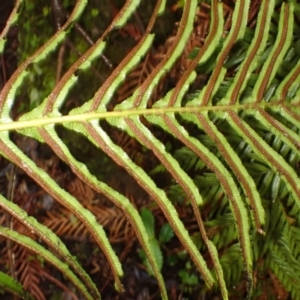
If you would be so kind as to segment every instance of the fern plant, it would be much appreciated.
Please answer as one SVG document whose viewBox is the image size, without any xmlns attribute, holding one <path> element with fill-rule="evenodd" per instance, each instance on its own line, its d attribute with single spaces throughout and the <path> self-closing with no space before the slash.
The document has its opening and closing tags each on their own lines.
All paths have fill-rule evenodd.
<svg viewBox="0 0 300 300">
<path fill-rule="evenodd" d="M 247 282 L 240 295 L 257 298 L 269 292 L 259 279 L 261 273 L 267 272 L 277 279 L 293 299 L 300 299 L 300 266 L 298 260 L 300 250 L 299 215 L 300 193 L 299 166 L 300 123 L 299 106 L 300 87 L 299 16 L 300 7 L 296 1 L 261 0 L 259 12 L 251 22 L 250 7 L 258 4 L 247 0 L 236 0 L 229 31 L 225 31 L 224 13 L 227 4 L 216 0 L 203 2 L 211 5 L 209 30 L 202 47 L 191 52 L 189 64 L 173 87 L 169 87 L 159 99 L 151 99 L 152 92 L 181 56 L 193 30 L 195 17 L 199 12 L 202 1 L 186 0 L 183 4 L 181 18 L 171 45 L 159 63 L 129 97 L 115 105 L 114 96 L 129 73 L 151 50 L 155 36 L 153 27 L 166 10 L 166 1 L 157 1 L 143 35 L 92 96 L 81 105 L 63 113 L 69 91 L 78 84 L 79 72 L 92 69 L 92 62 L 103 54 L 114 31 L 125 26 L 137 9 L 140 1 L 127 0 L 98 40 L 64 71 L 63 75 L 39 105 L 15 120 L 10 113 L 18 90 L 34 67 L 48 57 L 65 41 L 86 7 L 87 0 L 77 0 L 68 18 L 46 42 L 23 61 L 1 90 L 0 97 L 0 152 L 4 157 L 26 173 L 49 194 L 85 225 L 105 255 L 114 277 L 116 290 L 122 292 L 122 266 L 103 229 L 91 212 L 56 182 L 12 141 L 10 133 L 14 131 L 49 145 L 59 158 L 66 163 L 79 178 L 97 192 L 103 194 L 122 211 L 131 224 L 149 262 L 160 289 L 162 299 L 168 299 L 168 294 L 158 261 L 145 226 L 138 211 L 128 198 L 91 173 L 87 165 L 76 158 L 59 132 L 59 125 L 79 134 L 100 149 L 129 174 L 146 192 L 162 212 L 199 272 L 208 289 L 217 288 L 224 299 L 228 299 L 234 285 L 241 281 L 243 275 Z M 42 240 L 44 245 L 24 234 L 6 227 L 0 227 L 0 235 L 37 254 L 64 274 L 86 299 L 100 299 L 99 288 L 57 235 L 3 195 L 0 195 L 0 206 Z M 162 189 L 157 181 L 112 140 L 109 128 L 117 128 L 136 140 L 146 149 L 154 153 L 160 163 L 160 171 L 171 176 L 171 186 Z M 173 197 L 183 194 L 197 219 L 198 232 L 189 232 L 177 212 Z M 32 297 L 10 276 L 1 272 L 0 283 L 2 287 L 24 298 Z M 13 11 L 0 37 L 0 51 L 5 50 L 5 38 L 9 29 L 20 17 L 21 0 L 17 0 Z M 157 130 L 161 130 L 179 145 L 176 151 L 168 150 L 156 134 Z M 199 88 L 195 83 L 202 73 L 206 74 L 205 84 Z"/>
</svg>

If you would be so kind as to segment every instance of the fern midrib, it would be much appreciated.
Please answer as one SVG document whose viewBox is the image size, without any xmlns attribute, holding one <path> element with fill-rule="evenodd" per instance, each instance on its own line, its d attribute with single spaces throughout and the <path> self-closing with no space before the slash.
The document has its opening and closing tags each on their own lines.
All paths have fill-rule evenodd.
<svg viewBox="0 0 300 300">
<path fill-rule="evenodd" d="M 160 270 L 158 269 L 154 254 L 153 254 L 149 245 L 148 237 L 145 233 L 146 231 L 140 218 L 137 211 L 127 198 L 113 190 L 102 182 L 100 182 L 80 163 L 78 163 L 58 136 L 54 128 L 47 129 L 42 127 L 39 132 L 46 143 L 50 145 L 56 145 L 52 147 L 56 154 L 64 161 L 70 163 L 71 168 L 76 175 L 92 187 L 96 191 L 103 194 L 121 209 L 133 227 L 144 250 L 147 255 L 161 290 L 162 299 L 167 299 L 167 293 Z"/>
<path fill-rule="evenodd" d="M 151 179 L 143 170 L 132 162 L 126 154 L 122 154 L 122 158 L 118 153 L 118 146 L 113 143 L 108 135 L 98 126 L 94 124 L 85 124 L 85 128 L 87 131 L 92 142 L 99 146 L 100 148 L 105 149 L 107 154 L 118 164 L 129 172 L 138 183 L 152 198 L 159 206 L 170 223 L 181 242 L 186 248 L 198 269 L 201 273 L 208 286 L 211 287 L 214 283 L 212 276 L 202 256 L 197 249 L 188 234 L 180 219 L 179 218 L 176 210 L 172 203 L 168 201 L 163 191 L 157 188 L 155 183 Z"/>
<path fill-rule="evenodd" d="M 267 37 L 266 32 L 268 32 L 270 25 L 271 17 L 271 13 L 274 8 L 275 3 L 274 0 L 270 1 L 266 0 L 262 5 L 262 8 L 259 15 L 260 17 L 256 30 L 255 37 L 257 33 L 257 37 L 254 38 L 252 44 L 249 49 L 249 54 L 247 55 L 243 64 L 236 76 L 237 80 L 236 84 L 232 86 L 232 92 L 228 91 L 229 104 L 232 105 L 238 101 L 238 97 L 241 92 L 242 87 L 246 85 L 246 79 L 248 74 L 249 77 L 250 69 L 252 72 L 251 65 L 255 60 L 259 59 L 258 58 L 257 54 L 259 50 L 264 48 L 267 41 L 267 39 L 264 39 L 264 35 Z"/>
<path fill-rule="evenodd" d="M 288 91 L 292 84 L 297 82 L 298 81 L 300 81 L 300 65 L 298 66 L 296 66 L 295 70 L 288 79 L 284 85 L 281 92 L 280 99 L 282 99 L 281 102 L 283 102 L 287 97 L 287 95 Z M 298 77 L 298 80 L 297 79 Z"/>
<path fill-rule="evenodd" d="M 204 150 L 205 146 L 201 145 L 203 149 L 200 148 L 200 145 L 196 146 L 191 140 L 192 139 L 184 135 L 178 124 L 174 126 L 174 120 L 173 122 L 165 116 L 163 118 L 165 122 L 169 123 L 168 127 L 172 133 L 179 138 L 182 142 L 202 159 L 207 165 L 216 175 L 224 189 L 232 207 L 233 212 L 238 225 L 239 235 L 241 241 L 241 245 L 245 262 L 247 272 L 251 273 L 252 263 L 251 258 L 248 249 L 250 243 L 248 231 L 249 227 L 249 223 L 245 208 L 240 196 L 237 192 L 238 189 L 228 171 L 222 166 L 220 169 L 220 163 L 217 157 L 212 158 L 213 154 L 206 148 L 206 154 Z M 200 118 L 196 114 L 195 118 Z"/>
<path fill-rule="evenodd" d="M 2 41 L 5 41 L 5 36 L 7 36 L 7 34 L 12 25 L 16 20 L 17 18 L 18 10 L 22 2 L 22 0 L 17 0 L 14 5 L 14 7 L 9 17 L 3 30 L 1 31 L 0 36 L 0 47 Z M 1 46 L 0 49 L 1 51 Z"/>
<path fill-rule="evenodd" d="M 178 47 L 183 40 L 185 32 L 189 30 L 188 24 L 194 17 L 193 13 L 195 13 L 192 8 L 194 3 L 191 3 L 191 0 L 187 0 L 185 4 L 183 14 L 179 25 L 179 29 L 175 37 L 174 41 L 162 60 L 149 76 L 147 78 L 143 84 L 139 89 L 139 93 L 133 102 L 133 107 L 142 107 L 142 108 L 146 107 L 146 103 L 151 94 L 151 90 L 153 89 L 156 80 L 158 81 L 165 72 L 165 70 L 170 68 L 170 63 L 172 59 L 172 56 L 176 55 L 176 60 L 179 54 L 174 51 L 178 51 Z"/>
<path fill-rule="evenodd" d="M 89 292 L 86 287 L 69 268 L 69 266 L 58 258 L 50 251 L 45 248 L 37 242 L 28 237 L 10 229 L 5 227 L 0 227 L 0 235 L 5 237 L 19 244 L 33 252 L 33 253 L 38 254 L 43 258 L 61 271 L 83 294 L 87 300 L 91 300 L 95 299 Z M 100 298 L 95 298 L 98 299 Z"/>
<path fill-rule="evenodd" d="M 215 86 L 216 82 L 218 82 L 218 77 L 221 75 L 225 60 L 230 50 L 239 36 L 243 34 L 245 30 L 245 26 L 242 26 L 246 19 L 244 15 L 247 15 L 247 9 L 248 11 L 250 0 L 242 0 L 238 2 L 235 8 L 234 12 L 234 16 L 236 16 L 236 21 L 233 17 L 233 23 L 229 34 L 225 42 L 224 47 L 218 57 L 217 63 L 212 74 L 208 84 L 207 83 L 207 88 L 204 95 L 202 99 L 202 105 L 207 105 L 210 101 L 213 91 L 216 87 Z"/>
<path fill-rule="evenodd" d="M 222 14 L 222 4 L 214 0 L 212 3 L 211 30 L 210 28 L 209 34 L 203 46 L 199 51 L 199 52 L 195 58 L 190 64 L 187 69 L 182 76 L 179 81 L 172 93 L 172 95 L 168 104 L 169 107 L 173 107 L 177 100 L 179 94 L 183 86 L 187 81 L 190 75 L 194 70 L 198 64 L 199 64 L 210 56 L 220 39 L 221 37 L 224 21 Z"/>
<path fill-rule="evenodd" d="M 281 135 L 283 140 L 287 140 L 286 141 L 289 145 L 295 152 L 300 154 L 300 146 L 299 135 L 295 132 L 288 128 L 278 121 L 265 111 L 259 108 L 257 112 L 254 116 L 259 118 L 260 116 L 264 121 L 264 122 L 268 124 L 271 132 L 273 132 L 277 135 Z"/>
<path fill-rule="evenodd" d="M 78 122 L 85 122 L 93 120 L 109 119 L 114 118 L 121 118 L 133 116 L 154 115 L 165 115 L 177 113 L 184 113 L 219 112 L 235 111 L 237 112 L 242 110 L 251 113 L 255 112 L 259 108 L 264 109 L 276 107 L 285 108 L 284 103 L 277 101 L 273 101 L 268 103 L 248 104 L 222 105 L 220 106 L 198 106 L 157 108 L 137 109 L 135 108 L 122 111 L 89 112 L 69 115 L 40 117 L 33 120 L 27 120 L 11 121 L 0 124 L 0 132 L 7 131 L 20 130 L 27 128 L 33 128 L 45 126 L 51 124 L 60 124 Z M 288 108 L 299 110 L 299 106 L 296 102 L 295 104 L 287 102 Z"/>
<path fill-rule="evenodd" d="M 198 119 L 206 133 L 211 137 L 220 151 L 243 188 L 245 192 L 246 198 L 248 196 L 251 207 L 253 208 L 255 225 L 256 229 L 259 233 L 263 233 L 262 226 L 264 225 L 265 219 L 264 211 L 262 206 L 260 197 L 255 188 L 255 184 L 244 167 L 237 155 L 231 156 L 228 150 L 229 145 L 228 142 L 223 143 L 221 139 L 220 140 L 221 133 L 217 134 L 213 128 L 215 127 L 208 117 L 200 114 L 196 114 Z"/>
<path fill-rule="evenodd" d="M 265 64 L 260 74 L 256 84 L 254 88 L 254 93 L 255 102 L 261 102 L 267 86 L 273 78 L 280 63 L 277 63 L 278 59 L 281 60 L 288 49 L 291 42 L 291 37 L 293 25 L 293 5 L 283 4 L 281 9 L 278 33 L 274 47 L 271 52 L 269 59 L 268 57 L 269 63 Z M 255 92 L 256 88 L 258 92 Z"/>
<path fill-rule="evenodd" d="M 107 103 L 111 98 L 106 96 L 108 94 L 109 88 L 114 85 L 112 84 L 120 78 L 120 73 L 124 71 L 131 61 L 136 57 L 140 57 L 140 55 L 137 55 L 142 49 L 146 41 L 152 34 L 150 34 L 154 25 L 156 19 L 158 15 L 156 14 L 164 8 L 163 3 L 164 5 L 164 0 L 158 0 L 149 22 L 144 35 L 138 43 L 115 69 L 111 75 L 96 93 L 94 97 L 89 111 L 97 110 L 101 103 L 102 107 L 107 105 Z"/>
<path fill-rule="evenodd" d="M 243 134 L 243 135 L 258 153 L 264 158 L 271 168 L 283 175 L 286 180 L 287 184 L 292 187 L 292 192 L 295 198 L 295 201 L 300 204 L 300 184 L 299 179 L 297 175 L 293 169 L 287 164 L 281 156 L 274 157 L 275 151 L 263 141 L 259 139 L 261 139 L 245 122 L 241 120 L 237 114 L 231 111 L 228 112 L 229 117 L 228 120 L 232 126 L 236 125 L 236 126 Z"/>
<path fill-rule="evenodd" d="M 184 189 L 187 195 L 191 194 L 190 195 L 190 199 L 200 232 L 203 239 L 207 247 L 214 266 L 215 271 L 218 278 L 218 282 L 222 293 L 223 299 L 228 299 L 228 296 L 224 279 L 222 269 L 220 268 L 220 264 L 218 256 L 217 251 L 214 244 L 210 241 L 207 235 L 203 222 L 198 204 L 196 200 L 197 199 L 195 195 L 198 192 L 194 191 L 187 191 L 185 187 L 186 184 L 180 180 L 176 179 Z M 171 117 L 163 116 L 163 120 L 167 126 L 169 132 L 176 136 L 188 147 L 193 150 L 197 148 L 191 141 L 191 139 L 188 139 L 187 136 L 182 128 L 180 129 L 180 125 L 174 120 L 174 116 Z M 162 162 L 163 162 L 162 155 L 158 155 Z M 203 157 L 203 153 L 198 156 L 205 160 Z M 177 178 L 173 175 L 175 179 Z"/>
<path fill-rule="evenodd" d="M 63 100 L 61 93 L 70 87 L 68 85 L 70 80 L 76 71 L 83 67 L 86 63 L 91 61 L 97 56 L 101 55 L 102 52 L 106 43 L 104 41 L 108 34 L 114 29 L 128 17 L 133 10 L 136 5 L 138 5 L 138 1 L 134 0 L 127 0 L 125 4 L 119 12 L 115 17 L 111 24 L 103 34 L 92 47 L 89 48 L 68 70 L 61 79 L 56 85 L 53 90 L 46 102 L 43 111 L 43 116 L 53 111 L 53 105 L 59 106 Z M 95 95 L 93 104 L 90 110 L 93 110 L 93 105 L 99 101 L 101 101 L 102 97 L 110 86 L 112 85 L 112 75 L 102 86 L 100 90 Z M 127 56 L 124 60 L 113 72 L 113 74 L 119 74 L 120 70 L 120 66 L 124 67 L 124 61 L 127 65 L 130 59 L 137 53 L 138 47 L 135 47 L 131 52 L 133 54 Z M 147 36 L 145 35 L 142 40 L 144 41 Z"/>
<path fill-rule="evenodd" d="M 14 217 L 17 219 L 31 231 L 38 235 L 41 239 L 56 251 L 73 269 L 82 279 L 89 288 L 92 294 L 95 299 L 99 299 L 100 296 L 96 287 L 87 273 L 83 269 L 76 259 L 72 256 L 60 238 L 54 234 L 50 229 L 39 223 L 32 217 L 27 215 L 27 213 L 20 208 L 15 204 L 13 202 L 9 201 L 0 195 L 0 206 Z"/>
<path fill-rule="evenodd" d="M 70 16 L 63 26 L 51 38 L 31 56 L 21 64 L 19 68 L 13 74 L 3 88 L 0 93 L 0 114 L 1 118 L 6 117 L 5 114 L 9 113 L 12 103 L 10 103 L 11 98 L 7 96 L 12 92 L 14 93 L 16 88 L 12 89 L 14 85 L 17 84 L 21 74 L 26 72 L 27 67 L 32 63 L 36 62 L 41 59 L 49 53 L 53 49 L 53 45 L 57 44 L 63 40 L 65 34 L 67 29 L 79 16 L 82 12 L 84 8 L 86 0 L 77 0 L 73 10 Z"/>
<path fill-rule="evenodd" d="M 83 207 L 76 199 L 56 184 L 54 180 L 43 170 L 37 167 L 33 161 L 32 161 L 19 150 L 9 139 L 8 134 L 2 133 L 0 141 L 0 149 L 2 154 L 33 178 L 45 191 L 64 206 L 68 208 L 76 217 L 81 220 L 90 231 L 106 256 L 112 270 L 115 280 L 116 286 L 120 292 L 123 288 L 119 276 L 123 276 L 123 271 L 120 263 L 107 238 L 103 228 L 96 220 L 94 215 Z"/>
</svg>

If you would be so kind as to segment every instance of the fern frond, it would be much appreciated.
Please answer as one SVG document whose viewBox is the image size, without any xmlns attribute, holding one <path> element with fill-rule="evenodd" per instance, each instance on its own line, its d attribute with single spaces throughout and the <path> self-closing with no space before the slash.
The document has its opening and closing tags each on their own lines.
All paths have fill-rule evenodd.
<svg viewBox="0 0 300 300">
<path fill-rule="evenodd" d="M 34 299 L 27 293 L 26 293 L 21 284 L 20 284 L 13 279 L 13 278 L 6 274 L 2 272 L 0 272 L 0 286 L 6 290 L 10 292 L 16 296 L 20 297 L 22 299 Z"/>
<path fill-rule="evenodd" d="M 94 297 L 88 292 L 86 288 L 82 283 L 70 269 L 69 271 L 68 265 L 64 264 L 58 259 L 49 251 L 37 243 L 33 240 L 23 235 L 18 234 L 18 233 L 7 228 L 0 227 L 0 235 L 10 239 L 18 243 L 28 249 L 32 251 L 37 253 L 47 261 L 52 264 L 66 275 L 83 294 L 87 299 L 94 299 Z"/>
<path fill-rule="evenodd" d="M 86 0 L 77 0 L 72 12 L 59 30 L 19 66 L 0 92 L 0 154 L 20 168 L 81 223 L 76 228 L 62 217 L 64 229 L 57 227 L 58 214 L 47 214 L 57 221 L 45 221 L 43 225 L 10 200 L 0 195 L 0 206 L 45 242 L 58 257 L 23 233 L 0 226 L 0 234 L 43 257 L 63 273 L 87 299 L 100 299 L 99 288 L 73 256 L 58 236 L 68 235 L 91 234 L 103 252 L 113 273 L 116 289 L 122 291 L 122 266 L 103 227 L 105 220 L 97 217 L 98 211 L 81 198 L 80 194 L 67 191 L 42 169 L 34 158 L 28 156 L 12 140 L 9 132 L 14 131 L 50 146 L 53 151 L 89 189 L 90 193 L 101 193 L 121 211 L 124 225 L 127 220 L 145 253 L 159 287 L 162 299 L 168 299 L 168 294 L 162 273 L 161 251 L 158 241 L 153 247 L 154 225 L 149 229 L 142 219 L 144 212 L 108 182 L 90 170 L 86 161 L 81 161 L 74 155 L 69 142 L 58 132 L 65 127 L 71 139 L 75 133 L 104 153 L 131 176 L 161 211 L 180 242 L 191 258 L 209 289 L 217 285 L 224 300 L 229 298 L 233 284 L 241 288 L 243 297 L 258 296 L 262 289 L 257 282 L 258 271 L 273 275 L 295 299 L 300 298 L 298 285 L 300 273 L 298 260 L 300 252 L 299 223 L 300 190 L 299 167 L 300 154 L 299 147 L 300 116 L 299 112 L 300 84 L 299 21 L 296 15 L 300 6 L 294 1 L 263 0 L 259 5 L 248 0 L 237 0 L 233 11 L 226 3 L 215 0 L 209 2 L 188 0 L 182 2 L 183 8 L 176 34 L 168 41 L 168 48 L 157 65 L 149 65 L 142 78 L 143 64 L 145 58 L 145 66 L 157 41 L 155 25 L 166 11 L 166 1 L 158 0 L 149 17 L 143 36 L 109 74 L 103 84 L 98 84 L 93 97 L 69 111 L 66 104 L 70 93 L 75 87 L 80 87 L 81 75 L 89 72 L 96 60 L 110 49 L 114 32 L 125 26 L 136 12 L 141 1 L 127 0 L 96 42 L 69 67 L 45 99 L 39 99 L 41 104 L 14 120 L 12 112 L 17 94 L 33 66 L 37 66 L 69 36 L 74 23 L 78 21 L 87 5 Z M 150 171 L 137 159 L 127 153 L 125 143 L 117 143 L 111 131 L 121 131 L 125 138 L 133 139 L 141 148 L 154 155 L 158 164 Z M 209 29 L 203 25 L 200 44 L 189 54 L 186 45 L 190 39 L 195 39 L 195 20 L 199 15 L 207 17 L 208 9 L 210 13 Z M 183 56 L 185 65 L 166 91 L 155 92 Z M 23 1 L 17 1 L 5 28 L 0 35 L 0 52 L 4 50 L 7 31 L 18 18 L 18 10 Z M 187 209 L 193 216 L 195 225 L 189 230 L 180 216 L 179 209 Z M 8 287 L 25 296 L 18 284 L 9 282 Z M 157 174 L 168 176 L 169 181 L 161 185 L 156 178 Z M 124 92 L 122 85 L 131 76 L 133 85 Z M 185 199 L 185 208 L 180 207 L 178 198 Z M 121 92 L 125 94 L 117 102 L 114 96 Z M 244 271 L 246 283 L 239 284 Z M 166 139 L 171 141 L 171 147 L 166 147 Z M 158 132 L 164 133 L 164 139 L 160 138 Z M 104 167 L 99 161 L 99 169 Z"/>
</svg>

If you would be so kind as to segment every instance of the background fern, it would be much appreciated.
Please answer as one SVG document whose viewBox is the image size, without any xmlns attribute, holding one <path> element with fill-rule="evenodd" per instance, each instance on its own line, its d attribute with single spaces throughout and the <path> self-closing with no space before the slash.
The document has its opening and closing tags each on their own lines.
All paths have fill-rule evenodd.
<svg viewBox="0 0 300 300">
<path fill-rule="evenodd" d="M 299 176 L 299 101 L 300 91 L 299 4 L 295 1 L 235 1 L 181 1 L 175 4 L 164 1 L 142 3 L 132 0 L 100 3 L 96 1 L 54 1 L 49 5 L 17 0 L 0 37 L 0 49 L 6 59 L 10 43 L 4 43 L 17 22 L 25 25 L 19 31 L 18 67 L 9 78 L 3 77 L 3 85 L 0 95 L 0 151 L 2 155 L 1 228 L 3 255 L 6 259 L 1 261 L 0 285 L 6 290 L 24 298 L 44 299 L 50 295 L 40 289 L 38 272 L 31 271 L 31 284 L 23 275 L 26 269 L 43 269 L 42 276 L 75 298 L 81 294 L 87 299 L 111 298 L 113 281 L 117 291 L 130 290 L 128 280 L 130 252 L 137 249 L 150 279 L 152 275 L 161 293 L 143 298 L 181 299 L 180 292 L 188 297 L 198 295 L 210 297 L 218 295 L 225 299 L 270 299 L 278 297 L 300 299 L 299 226 L 300 183 Z M 170 269 L 175 270 L 176 290 L 168 281 Z M 173 33 L 170 24 L 177 24 Z"/>
</svg>

